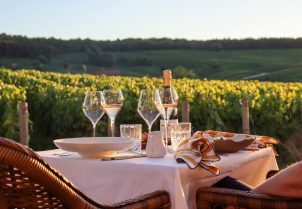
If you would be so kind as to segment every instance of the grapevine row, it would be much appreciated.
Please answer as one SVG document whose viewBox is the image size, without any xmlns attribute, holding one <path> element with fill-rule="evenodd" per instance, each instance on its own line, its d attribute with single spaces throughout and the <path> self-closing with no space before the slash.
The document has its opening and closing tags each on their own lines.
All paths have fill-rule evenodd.
<svg viewBox="0 0 302 209">
<path fill-rule="evenodd" d="M 0 69 L 0 89 L 1 131 L 1 135 L 9 137 L 16 137 L 18 124 L 16 118 L 12 119 L 10 112 L 16 112 L 17 101 L 25 101 L 29 103 L 29 111 L 32 128 L 30 145 L 37 149 L 47 149 L 53 147 L 52 140 L 56 138 L 90 135 L 91 131 L 91 124 L 82 112 L 81 106 L 86 90 L 100 90 L 110 88 L 122 90 L 125 98 L 124 106 L 117 119 L 117 125 L 121 123 L 144 123 L 138 114 L 136 109 L 140 90 L 147 88 L 158 88 L 162 86 L 162 80 L 158 78 L 152 78 L 146 77 L 142 78 L 124 77 L 117 76 L 65 74 L 27 70 L 12 71 L 7 69 Z M 200 130 L 211 129 L 241 132 L 241 119 L 240 100 L 244 97 L 249 97 L 252 131 L 258 134 L 274 136 L 284 140 L 301 127 L 301 111 L 300 106 L 302 87 L 302 83 L 259 82 L 255 81 L 237 81 L 197 80 L 184 78 L 184 79 L 173 79 L 173 85 L 176 89 L 180 97 L 179 104 L 185 99 L 190 103 L 190 118 L 194 130 Z M 99 122 L 98 129 L 99 135 L 106 135 L 107 121 L 105 117 Z"/>
</svg>

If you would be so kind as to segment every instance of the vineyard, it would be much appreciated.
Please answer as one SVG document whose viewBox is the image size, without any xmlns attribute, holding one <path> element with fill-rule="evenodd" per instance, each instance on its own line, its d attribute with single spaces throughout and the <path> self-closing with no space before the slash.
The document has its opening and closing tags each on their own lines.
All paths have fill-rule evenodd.
<svg viewBox="0 0 302 209">
<path fill-rule="evenodd" d="M 0 69 L 0 94 L 1 126 L 0 135 L 18 140 L 18 114 L 17 106 L 18 102 L 25 101 L 29 103 L 30 129 L 30 146 L 37 150 L 49 149 L 54 147 L 52 140 L 58 138 L 65 137 L 90 136 L 92 131 L 91 123 L 84 115 L 81 107 L 86 90 L 121 89 L 125 98 L 124 106 L 117 118 L 117 125 L 124 123 L 141 123 L 145 125 L 136 110 L 140 90 L 146 88 L 158 88 L 162 86 L 162 80 L 158 78 L 143 77 L 143 78 L 111 76 L 103 76 L 51 73 L 32 70 L 22 70 L 14 71 L 6 69 Z M 210 129 L 241 132 L 241 117 L 240 100 L 246 96 L 249 101 L 251 131 L 255 134 L 274 136 L 284 142 L 301 129 L 301 103 L 302 83 L 261 82 L 255 81 L 238 81 L 198 80 L 183 78 L 185 79 L 174 79 L 173 84 L 179 95 L 179 108 L 185 99 L 190 103 L 190 118 L 194 130 L 201 130 Z M 105 115 L 98 124 L 97 129 L 98 135 L 106 136 L 107 128 L 107 119 Z M 179 110 L 179 118 L 183 114 Z"/>
</svg>

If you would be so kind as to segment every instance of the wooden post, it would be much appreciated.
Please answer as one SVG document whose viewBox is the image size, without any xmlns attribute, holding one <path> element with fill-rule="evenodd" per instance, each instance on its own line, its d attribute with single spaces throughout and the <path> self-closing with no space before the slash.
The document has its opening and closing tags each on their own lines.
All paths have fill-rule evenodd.
<svg viewBox="0 0 302 209">
<path fill-rule="evenodd" d="M 250 134 L 250 130 L 249 117 L 249 109 L 248 98 L 246 97 L 242 99 L 242 104 L 241 102 L 242 108 L 241 106 L 242 110 L 242 130 L 244 134 Z"/>
<path fill-rule="evenodd" d="M 21 102 L 18 104 L 19 114 L 19 125 L 20 143 L 24 145 L 28 146 L 29 138 L 28 128 L 29 122 L 28 105 L 26 102 Z"/>
<path fill-rule="evenodd" d="M 300 106 L 301 118 L 301 122 L 300 120 L 302 126 L 302 99 L 300 99 Z"/>
<path fill-rule="evenodd" d="M 182 122 L 190 122 L 189 111 L 190 113 L 190 106 L 187 100 L 184 100 L 182 104 Z"/>
</svg>

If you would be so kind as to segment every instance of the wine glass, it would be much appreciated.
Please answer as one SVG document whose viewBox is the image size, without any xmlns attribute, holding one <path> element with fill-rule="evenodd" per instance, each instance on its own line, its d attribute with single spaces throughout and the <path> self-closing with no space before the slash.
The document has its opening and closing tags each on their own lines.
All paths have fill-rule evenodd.
<svg viewBox="0 0 302 209">
<path fill-rule="evenodd" d="M 86 116 L 91 122 L 93 126 L 93 137 L 95 137 L 95 132 L 96 126 L 98 122 L 104 114 L 104 110 L 102 109 L 101 104 L 102 92 L 100 91 L 87 91 L 85 97 L 83 104 L 83 111 Z"/>
<path fill-rule="evenodd" d="M 178 104 L 178 100 L 179 98 L 177 93 L 174 87 L 171 87 L 172 97 L 173 97 L 175 102 L 177 103 L 175 104 Z M 177 117 L 178 111 L 177 105 L 176 108 L 174 110 L 174 117 Z"/>
<path fill-rule="evenodd" d="M 159 117 L 160 113 L 157 108 L 154 101 L 155 98 L 154 91 L 150 90 L 141 90 L 138 105 L 138 111 L 140 115 L 148 125 L 148 131 L 150 134 L 152 126 L 156 119 Z"/>
<path fill-rule="evenodd" d="M 104 90 L 102 95 L 102 99 L 101 101 L 102 107 L 105 111 L 110 120 L 111 133 L 113 137 L 114 135 L 115 119 L 120 110 L 123 105 L 124 98 L 121 90 Z"/>
<path fill-rule="evenodd" d="M 175 94 L 173 93 L 172 92 L 171 88 L 165 88 L 161 91 L 157 89 L 155 93 L 155 104 L 158 110 L 162 116 L 164 120 L 165 130 L 165 142 L 166 148 L 168 145 L 168 122 L 173 112 L 177 107 L 177 100 L 175 100 Z"/>
</svg>

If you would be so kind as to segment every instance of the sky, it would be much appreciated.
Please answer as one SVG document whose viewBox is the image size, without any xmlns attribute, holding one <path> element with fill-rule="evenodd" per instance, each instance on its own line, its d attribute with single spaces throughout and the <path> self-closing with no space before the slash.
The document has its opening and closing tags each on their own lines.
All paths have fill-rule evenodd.
<svg viewBox="0 0 302 209">
<path fill-rule="evenodd" d="M 227 38 L 235 38 L 239 39 L 249 37 L 253 38 L 270 37 L 302 37 L 302 0 L 180 0 L 0 0 L 0 33 L 5 33 L 13 35 L 25 35 L 29 37 L 52 37 L 64 39 L 79 38 L 88 38 L 96 40 L 110 40 L 130 38 L 184 38 L 190 40 L 203 40 Z"/>
</svg>

